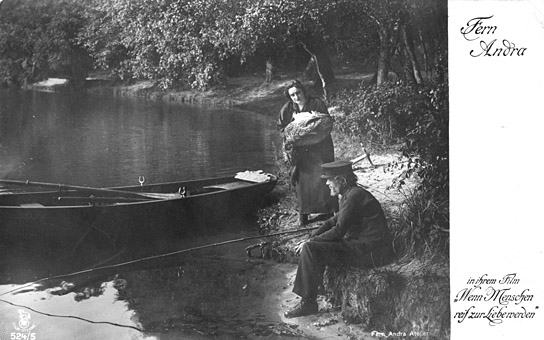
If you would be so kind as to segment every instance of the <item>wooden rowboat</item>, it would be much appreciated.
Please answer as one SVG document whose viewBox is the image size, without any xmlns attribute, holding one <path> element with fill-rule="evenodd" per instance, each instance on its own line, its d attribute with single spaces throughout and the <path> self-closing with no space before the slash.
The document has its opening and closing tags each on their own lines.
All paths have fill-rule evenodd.
<svg viewBox="0 0 544 340">
<path fill-rule="evenodd" d="M 187 235 L 208 233 L 217 227 L 222 227 L 228 219 L 244 216 L 255 212 L 265 195 L 273 190 L 277 182 L 277 176 L 268 173 L 247 171 L 233 176 L 208 179 L 166 183 L 130 186 L 100 189 L 59 185 L 58 190 L 49 190 L 41 192 L 0 192 L 0 247 L 28 244 L 37 245 L 41 248 L 49 246 L 76 248 L 80 245 L 92 242 L 100 244 L 109 244 L 117 248 L 124 245 L 136 245 L 150 242 L 156 239 L 168 239 L 181 237 Z M 2 179 L 2 183 L 11 182 Z"/>
</svg>

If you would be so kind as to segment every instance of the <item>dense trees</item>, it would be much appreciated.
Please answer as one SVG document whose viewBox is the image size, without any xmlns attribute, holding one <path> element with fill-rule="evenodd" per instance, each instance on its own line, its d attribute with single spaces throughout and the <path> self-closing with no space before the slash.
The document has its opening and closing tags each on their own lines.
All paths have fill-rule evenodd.
<svg viewBox="0 0 544 340">
<path fill-rule="evenodd" d="M 360 51 L 368 53 L 364 49 L 370 50 L 369 57 L 375 60 L 376 72 L 375 81 L 379 85 L 390 81 L 390 72 L 394 73 L 395 79 L 400 79 L 404 82 L 420 85 L 426 81 L 433 81 L 438 80 L 438 76 L 445 76 L 447 68 L 447 2 L 435 0 L 370 0 L 354 2 L 345 0 L 341 5 L 349 26 L 349 33 L 359 37 Z"/>
<path fill-rule="evenodd" d="M 107 70 L 122 80 L 155 79 L 162 88 L 187 87 L 203 89 L 222 83 L 226 75 L 233 73 L 233 67 L 259 64 L 263 71 L 268 64 L 269 80 L 273 78 L 275 69 L 295 65 L 301 70 L 309 64 L 310 75 L 316 82 L 325 85 L 335 80 L 331 65 L 331 56 L 340 56 L 372 65 L 376 71 L 376 83 L 381 84 L 387 82 L 391 71 L 406 82 L 421 84 L 445 74 L 446 47 L 447 43 L 445 2 L 430 0 L 370 0 L 362 1 L 340 0 L 244 0 L 237 1 L 201 0 L 91 0 L 84 2 L 64 0 L 33 1 L 27 0 L 5 0 L 0 8 L 0 79 L 11 84 L 22 84 L 46 77 L 62 75 L 77 83 L 94 67 Z"/>
<path fill-rule="evenodd" d="M 88 20 L 92 23 L 81 35 L 82 40 L 100 67 L 111 71 L 122 79 L 144 78 L 158 80 L 162 88 L 185 86 L 203 89 L 220 83 L 225 75 L 224 66 L 228 58 L 239 50 L 240 43 L 238 14 L 241 9 L 238 2 L 210 1 L 169 1 L 147 0 L 129 1 L 125 0 L 101 1 L 91 12 Z"/>
<path fill-rule="evenodd" d="M 92 65 L 92 60 L 88 57 L 88 53 L 78 41 L 78 36 L 85 24 L 84 14 L 84 8 L 75 1 L 43 1 L 34 3 L 29 1 L 5 1 L 0 9 L 0 82 L 19 86 L 36 80 L 45 78 L 53 74 L 68 78 L 72 82 L 78 85 L 85 77 L 87 72 Z"/>
</svg>

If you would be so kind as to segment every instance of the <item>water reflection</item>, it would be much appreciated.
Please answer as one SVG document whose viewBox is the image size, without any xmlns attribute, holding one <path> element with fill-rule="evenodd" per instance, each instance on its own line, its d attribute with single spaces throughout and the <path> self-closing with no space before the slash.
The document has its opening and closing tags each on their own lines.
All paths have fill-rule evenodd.
<svg viewBox="0 0 544 340">
<path fill-rule="evenodd" d="M 139 328 L 136 320 L 134 311 L 128 309 L 126 303 L 117 299 L 116 290 L 113 286 L 113 282 L 104 282 L 103 287 L 103 294 L 98 298 L 76 301 L 71 295 L 63 296 L 58 296 L 51 294 L 51 290 L 27 292 L 22 294 L 3 296 L 0 299 L 11 303 L 0 302 L 0 314 L 3 319 L 3 331 L 0 335 L 9 337 L 12 333 L 23 333 L 16 328 L 20 318 L 19 310 L 25 311 L 30 315 L 29 326 L 33 329 L 29 332 L 34 334 L 35 339 L 155 339 L 155 337 L 149 337 L 134 328 Z M 7 289 L 13 286 L 0 286 L 0 294 Z"/>
<path fill-rule="evenodd" d="M 277 311 L 271 306 L 269 281 L 280 273 L 262 260 L 247 258 L 244 250 L 251 242 L 240 242 L 228 246 L 216 247 L 127 267 L 99 271 L 67 278 L 49 280 L 16 293 L 0 296 L 18 306 L 0 302 L 0 314 L 6 318 L 7 326 L 17 322 L 18 310 L 24 306 L 29 307 L 37 338 L 46 339 L 166 339 L 170 338 L 201 339 L 221 338 L 226 339 L 236 339 L 245 337 L 249 334 L 258 335 L 273 335 L 271 329 L 281 323 Z M 223 234 L 184 241 L 188 244 L 209 243 L 226 239 L 238 239 L 241 234 Z M 0 288 L 0 295 L 20 286 L 3 284 Z"/>
</svg>

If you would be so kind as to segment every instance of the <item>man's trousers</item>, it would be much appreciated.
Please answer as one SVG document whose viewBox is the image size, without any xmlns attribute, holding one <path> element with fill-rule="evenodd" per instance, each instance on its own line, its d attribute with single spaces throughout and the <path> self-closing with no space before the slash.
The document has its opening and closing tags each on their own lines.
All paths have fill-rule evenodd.
<svg viewBox="0 0 544 340">
<path fill-rule="evenodd" d="M 318 287 L 323 281 L 323 275 L 326 266 L 345 266 L 374 267 L 371 250 L 363 243 L 355 243 L 343 241 L 329 241 L 325 242 L 309 241 L 303 245 L 300 255 L 296 277 L 294 284 L 293 292 L 304 299 L 308 298 L 313 299 L 317 297 L 317 291 Z"/>
</svg>

